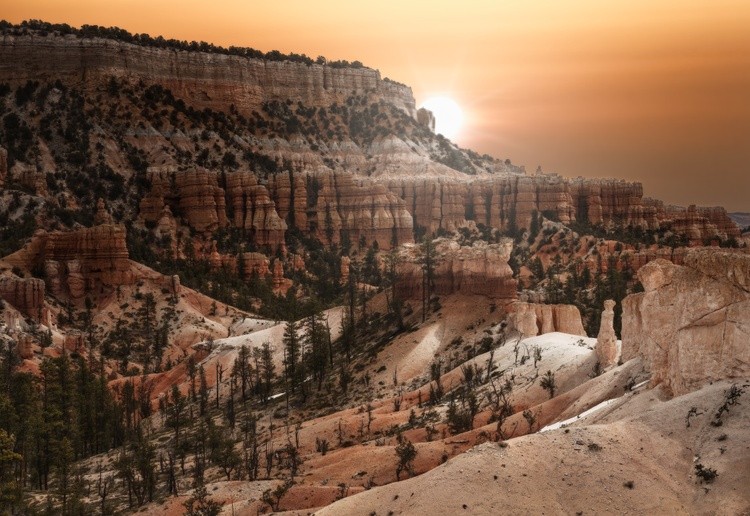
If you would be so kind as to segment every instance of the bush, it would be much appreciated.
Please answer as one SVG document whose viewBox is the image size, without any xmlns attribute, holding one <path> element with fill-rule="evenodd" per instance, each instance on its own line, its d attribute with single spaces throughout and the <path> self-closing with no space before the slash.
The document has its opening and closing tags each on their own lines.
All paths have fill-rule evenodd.
<svg viewBox="0 0 750 516">
<path fill-rule="evenodd" d="M 712 468 L 703 466 L 701 463 L 695 463 L 695 473 L 699 480 L 703 483 L 712 483 L 718 475 L 717 471 Z"/>
</svg>

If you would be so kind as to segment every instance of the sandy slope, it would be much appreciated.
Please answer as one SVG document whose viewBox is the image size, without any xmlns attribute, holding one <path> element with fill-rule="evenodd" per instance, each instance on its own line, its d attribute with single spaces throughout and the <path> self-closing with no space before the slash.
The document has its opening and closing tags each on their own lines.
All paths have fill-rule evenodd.
<svg viewBox="0 0 750 516">
<path fill-rule="evenodd" d="M 640 392 L 625 396 L 605 409 L 570 427 L 510 440 L 504 449 L 495 443 L 483 444 L 416 478 L 373 489 L 337 502 L 319 511 L 320 515 L 343 514 L 592 514 L 704 514 L 750 514 L 750 412 L 750 388 L 740 404 L 731 408 L 720 428 L 709 424 L 730 383 L 721 382 L 673 400 L 664 400 L 658 390 Z M 720 476 L 711 484 L 700 484 L 693 473 L 695 461 L 714 468 Z M 686 427 L 685 416 L 693 405 L 703 412 Z"/>
</svg>

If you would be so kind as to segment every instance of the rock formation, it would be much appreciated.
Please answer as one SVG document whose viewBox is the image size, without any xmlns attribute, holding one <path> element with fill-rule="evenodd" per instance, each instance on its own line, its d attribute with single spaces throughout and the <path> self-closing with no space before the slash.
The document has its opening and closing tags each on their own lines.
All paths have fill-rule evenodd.
<svg viewBox="0 0 750 516">
<path fill-rule="evenodd" d="M 42 316 L 44 303 L 45 285 L 43 280 L 35 278 L 23 278 L 13 275 L 0 276 L 0 299 L 4 300 L 26 316 L 39 321 Z"/>
<path fill-rule="evenodd" d="M 230 215 L 233 227 L 244 229 L 252 241 L 262 246 L 270 246 L 274 249 L 284 243 L 284 237 L 287 225 L 277 213 L 275 203 L 271 200 L 269 192 L 265 187 L 258 184 L 255 176 L 248 172 L 226 174 L 226 194 L 228 201 L 227 210 Z"/>
<path fill-rule="evenodd" d="M 95 215 L 94 218 L 94 223 L 97 225 L 108 224 L 112 224 L 113 220 L 111 215 L 108 211 L 105 203 L 103 199 L 99 198 L 97 202 Z"/>
<path fill-rule="evenodd" d="M 226 110 L 233 104 L 245 116 L 260 109 L 264 101 L 293 99 L 309 106 L 327 106 L 337 102 L 342 103 L 353 93 L 361 94 L 368 93 L 387 100 L 411 116 L 416 117 L 415 103 L 410 87 L 381 79 L 379 71 L 367 68 L 336 67 L 287 61 L 270 61 L 239 56 L 178 51 L 139 46 L 119 41 L 97 38 L 78 38 L 58 36 L 51 33 L 44 38 L 31 35 L 5 36 L 4 44 L 0 45 L 0 76 L 14 83 L 24 83 L 28 80 L 67 79 L 79 81 L 81 77 L 147 77 L 150 81 L 168 88 L 176 95 L 200 109 Z"/>
<path fill-rule="evenodd" d="M 497 229 L 528 228 L 533 214 L 544 214 L 565 223 L 576 221 L 607 226 L 634 226 L 646 229 L 671 228 L 673 220 L 683 218 L 689 209 L 666 210 L 663 205 L 644 198 L 641 183 L 618 180 L 592 179 L 568 180 L 556 175 L 525 176 L 499 175 L 494 177 L 462 178 L 434 178 L 424 179 L 405 177 L 387 180 L 389 189 L 404 200 L 416 227 L 423 227 L 432 231 L 439 229 L 454 230 L 463 220 L 471 220 Z M 739 230 L 722 208 L 696 208 L 700 216 L 692 219 L 692 223 L 677 223 L 673 229 L 678 232 L 691 231 L 693 235 L 703 239 L 714 237 L 726 238 L 739 236 Z"/>
<path fill-rule="evenodd" d="M 13 178 L 14 182 L 24 186 L 38 195 L 46 196 L 48 193 L 46 179 L 44 173 L 38 170 L 36 166 L 20 162 L 16 162 L 10 170 L 9 175 Z"/>
<path fill-rule="evenodd" d="M 171 226 L 166 210 L 177 214 L 194 231 L 210 233 L 227 226 L 241 228 L 253 243 L 274 249 L 283 245 L 287 227 L 295 227 L 326 242 L 338 243 L 345 233 L 352 243 L 364 237 L 368 244 L 376 241 L 381 249 L 413 241 L 414 228 L 454 231 L 468 220 L 505 231 L 529 227 L 533 214 L 543 214 L 562 222 L 583 221 L 606 226 L 630 225 L 648 229 L 671 229 L 696 241 L 739 236 L 739 229 L 721 208 L 666 209 L 663 205 L 644 200 L 641 184 L 614 180 L 567 180 L 555 175 L 525 176 L 504 175 L 477 177 L 398 177 L 380 181 L 343 172 L 278 173 L 270 178 L 267 185 L 261 185 L 252 172 L 219 173 L 203 169 L 193 169 L 186 171 L 151 169 L 149 176 L 152 187 L 140 204 L 140 217 L 148 224 Z"/>
<path fill-rule="evenodd" d="M 107 224 L 66 232 L 53 232 L 37 231 L 27 245 L 20 250 L 4 258 L 5 263 L 27 270 L 40 269 L 45 271 L 45 279 L 52 294 L 56 296 L 69 295 L 71 299 L 79 299 L 103 286 L 112 286 L 132 284 L 136 279 L 129 260 L 126 244 L 126 232 L 124 226 Z"/>
<path fill-rule="evenodd" d="M 424 108 L 417 109 L 417 120 L 419 124 L 427 128 L 434 133 L 435 130 L 435 118 L 434 114 L 430 111 Z"/>
<path fill-rule="evenodd" d="M 580 312 L 576 306 L 563 304 L 549 305 L 516 301 L 508 305 L 505 309 L 508 314 L 508 325 L 510 330 L 517 330 L 524 338 L 553 332 L 561 332 L 574 335 L 587 336 L 583 327 Z"/>
<path fill-rule="evenodd" d="M 34 355 L 34 341 L 30 334 L 22 334 L 18 336 L 16 350 L 19 357 L 23 360 L 31 359 Z"/>
<path fill-rule="evenodd" d="M 434 242 L 435 248 L 434 283 L 432 294 L 440 296 L 456 293 L 471 295 L 481 295 L 493 298 L 512 300 L 516 298 L 516 282 L 513 278 L 508 261 L 512 248 L 512 241 L 507 239 L 498 244 L 490 244 L 480 241 L 475 242 L 471 247 L 466 246 L 462 247 L 455 241 L 440 239 Z M 402 299 L 419 299 L 422 295 L 422 271 L 420 246 L 413 244 L 402 246 L 397 257 L 395 295 Z"/>
<path fill-rule="evenodd" d="M 617 339 L 614 329 L 614 313 L 615 301 L 607 299 L 604 303 L 604 309 L 601 314 L 600 327 L 597 339 L 596 352 L 599 363 L 602 368 L 608 368 L 618 363 L 619 356 Z"/>
<path fill-rule="evenodd" d="M 716 249 L 697 249 L 688 251 L 683 267 L 658 258 L 638 270 L 638 276 L 646 291 L 628 296 L 623 301 L 622 357 L 624 361 L 641 355 L 651 372 L 653 384 L 662 384 L 676 395 L 683 394 L 712 380 L 747 377 L 750 372 L 750 292 L 750 256 Z"/>
<path fill-rule="evenodd" d="M 254 275 L 256 275 L 260 278 L 264 278 L 271 274 L 269 266 L 270 263 L 268 258 L 263 254 L 255 252 L 243 253 L 242 255 L 245 279 L 248 279 Z"/>
<path fill-rule="evenodd" d="M 308 229 L 322 241 L 338 243 L 343 233 L 348 234 L 350 242 L 357 242 L 363 237 L 367 243 L 377 242 L 381 249 L 390 249 L 394 243 L 398 244 L 413 241 L 413 233 L 412 218 L 402 200 L 379 183 L 367 181 L 355 181 L 353 174 L 336 172 L 332 174 L 317 175 L 313 177 L 318 186 L 317 198 L 312 211 L 307 213 Z"/>
</svg>

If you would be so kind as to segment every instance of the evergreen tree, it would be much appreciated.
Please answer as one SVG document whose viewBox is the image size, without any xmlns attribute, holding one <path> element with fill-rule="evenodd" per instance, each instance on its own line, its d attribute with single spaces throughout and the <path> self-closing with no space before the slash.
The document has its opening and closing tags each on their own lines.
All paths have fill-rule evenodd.
<svg viewBox="0 0 750 516">
<path fill-rule="evenodd" d="M 286 323 L 283 337 L 284 353 L 284 369 L 285 377 L 292 393 L 295 393 L 303 380 L 300 361 L 301 351 L 301 345 L 299 335 L 299 327 L 297 321 L 291 320 Z"/>
<path fill-rule="evenodd" d="M 15 452 L 15 437 L 11 434 L 7 433 L 4 429 L 0 429 L 0 513 L 5 514 L 18 514 L 20 508 L 23 495 L 23 491 L 21 483 L 16 479 L 16 471 L 21 463 L 23 458 L 20 454 Z"/>
<path fill-rule="evenodd" d="M 422 270 L 422 321 L 424 322 L 428 313 L 430 312 L 430 306 L 432 294 L 432 290 L 434 287 L 434 272 L 436 253 L 432 239 L 428 236 L 425 236 L 420 247 L 420 262 Z"/>
<path fill-rule="evenodd" d="M 317 312 L 309 316 L 305 322 L 305 328 L 307 347 L 306 360 L 308 364 L 310 372 L 317 383 L 318 391 L 321 388 L 330 362 L 329 357 L 329 347 L 330 335 L 325 321 L 322 312 Z"/>
</svg>

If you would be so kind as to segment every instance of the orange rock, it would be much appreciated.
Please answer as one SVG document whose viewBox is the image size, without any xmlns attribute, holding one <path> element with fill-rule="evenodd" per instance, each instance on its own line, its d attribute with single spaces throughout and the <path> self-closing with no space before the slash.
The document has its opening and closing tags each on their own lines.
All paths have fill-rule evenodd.
<svg viewBox="0 0 750 516">
<path fill-rule="evenodd" d="M 38 321 L 42 315 L 45 290 L 45 284 L 43 280 L 35 278 L 23 278 L 13 275 L 0 276 L 0 298 L 7 302 L 26 316 L 34 319 Z"/>
<path fill-rule="evenodd" d="M 94 218 L 94 223 L 98 225 L 105 224 L 112 224 L 113 222 L 112 216 L 111 216 L 106 207 L 104 200 L 100 197 L 97 202 L 96 211 Z"/>
<path fill-rule="evenodd" d="M 343 104 L 350 95 L 367 93 L 386 100 L 411 116 L 416 117 L 415 101 L 411 89 L 407 86 L 384 80 L 378 71 L 370 68 L 334 67 L 325 65 L 266 60 L 214 53 L 182 52 L 135 45 L 120 41 L 99 38 L 73 39 L 49 33 L 45 39 L 30 35 L 12 36 L 12 44 L 2 45 L 0 56 L 0 76 L 13 78 L 20 83 L 39 79 L 40 74 L 59 78 L 64 82 L 69 80 L 81 81 L 81 60 L 85 59 L 87 79 L 105 81 L 116 70 L 126 72 L 128 76 L 148 78 L 149 82 L 161 85 L 171 90 L 176 98 L 184 99 L 185 103 L 198 109 L 209 108 L 219 111 L 228 111 L 231 104 L 241 113 L 247 116 L 255 110 L 261 111 L 264 101 L 279 99 L 292 99 L 308 106 L 328 106 L 336 102 Z"/>
<path fill-rule="evenodd" d="M 65 232 L 53 232 L 37 231 L 29 243 L 20 250 L 4 258 L 6 262 L 26 270 L 32 270 L 40 266 L 45 272 L 45 278 L 50 287 L 50 292 L 57 296 L 67 293 L 73 299 L 79 299 L 101 286 L 113 286 L 131 284 L 135 281 L 135 276 L 129 260 L 126 244 L 126 232 L 123 225 L 104 225 Z"/>
</svg>

